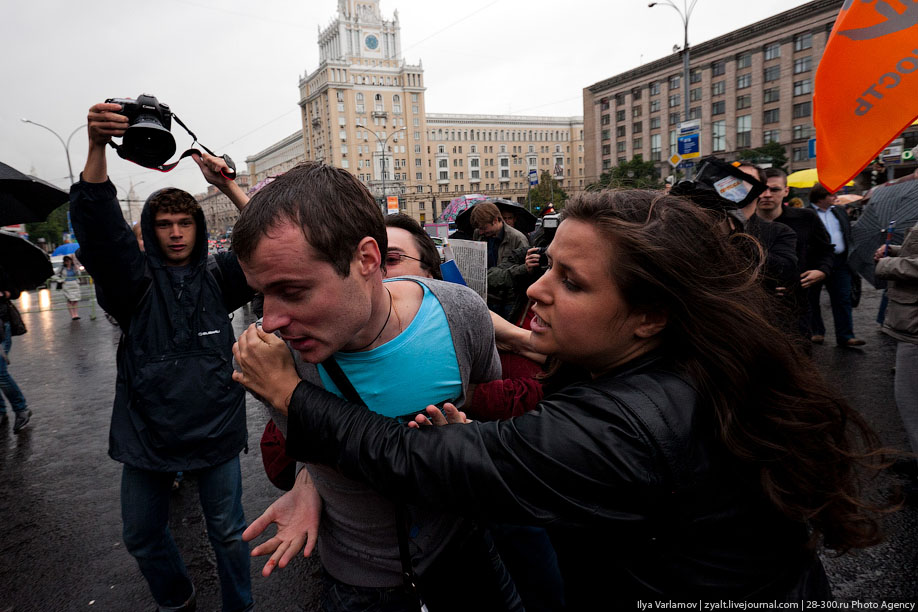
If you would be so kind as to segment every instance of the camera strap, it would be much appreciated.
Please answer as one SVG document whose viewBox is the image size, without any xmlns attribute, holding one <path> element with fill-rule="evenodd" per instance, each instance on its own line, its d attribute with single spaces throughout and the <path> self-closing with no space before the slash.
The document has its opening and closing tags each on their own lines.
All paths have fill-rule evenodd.
<svg viewBox="0 0 918 612">
<path fill-rule="evenodd" d="M 144 167 L 156 170 L 164 173 L 169 172 L 175 168 L 181 160 L 194 154 L 202 155 L 200 150 L 193 147 L 188 149 L 181 154 L 175 162 L 157 165 L 148 165 L 140 163 L 135 160 L 126 157 L 122 150 L 122 146 L 109 140 L 109 144 L 118 152 L 119 156 Z M 232 180 L 236 178 L 236 166 L 232 159 L 226 154 L 219 156 L 206 146 L 199 142 L 195 134 L 182 122 L 178 116 L 173 113 L 172 117 L 193 139 L 192 145 L 197 144 L 202 149 L 212 156 L 217 157 L 221 157 L 226 163 L 229 168 L 228 171 L 220 173 L 227 179 Z"/>
</svg>

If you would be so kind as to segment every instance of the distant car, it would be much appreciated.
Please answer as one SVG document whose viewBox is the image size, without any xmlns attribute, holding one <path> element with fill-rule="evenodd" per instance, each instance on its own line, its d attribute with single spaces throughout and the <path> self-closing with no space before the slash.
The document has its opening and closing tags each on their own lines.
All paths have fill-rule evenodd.
<svg viewBox="0 0 918 612">
<path fill-rule="evenodd" d="M 445 239 L 438 237 L 431 237 L 436 247 L 440 257 L 442 263 L 444 259 L 444 251 Z"/>
</svg>

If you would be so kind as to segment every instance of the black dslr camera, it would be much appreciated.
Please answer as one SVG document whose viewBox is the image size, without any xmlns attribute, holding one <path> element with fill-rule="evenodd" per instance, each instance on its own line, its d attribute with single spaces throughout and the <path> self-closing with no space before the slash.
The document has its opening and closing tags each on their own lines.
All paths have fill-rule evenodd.
<svg viewBox="0 0 918 612">
<path fill-rule="evenodd" d="M 175 140 L 170 131 L 173 114 L 168 105 L 160 102 L 153 95 L 143 94 L 134 99 L 109 98 L 104 102 L 119 104 L 123 107 L 120 113 L 128 117 L 129 126 L 124 135 L 122 143 L 117 149 L 120 156 L 143 166 L 152 168 L 162 165 L 175 153 L 176 147 Z"/>
</svg>

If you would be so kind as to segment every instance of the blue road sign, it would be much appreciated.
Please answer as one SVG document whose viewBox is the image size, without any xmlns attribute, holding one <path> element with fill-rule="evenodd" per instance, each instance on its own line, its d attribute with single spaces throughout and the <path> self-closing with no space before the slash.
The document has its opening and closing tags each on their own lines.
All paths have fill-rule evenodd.
<svg viewBox="0 0 918 612">
<path fill-rule="evenodd" d="M 816 158 L 816 138 L 812 138 L 808 140 L 808 158 L 812 159 Z"/>
<path fill-rule="evenodd" d="M 538 185 L 538 179 L 537 170 L 533 169 L 529 171 L 529 185 L 532 186 Z"/>
<path fill-rule="evenodd" d="M 678 168 L 683 169 L 691 168 L 695 166 L 695 162 L 690 160 L 683 160 L 679 162 Z"/>
<path fill-rule="evenodd" d="M 689 158 L 698 157 L 700 154 L 700 144 L 699 133 L 692 134 L 678 137 L 678 154 L 684 158 Z"/>
</svg>

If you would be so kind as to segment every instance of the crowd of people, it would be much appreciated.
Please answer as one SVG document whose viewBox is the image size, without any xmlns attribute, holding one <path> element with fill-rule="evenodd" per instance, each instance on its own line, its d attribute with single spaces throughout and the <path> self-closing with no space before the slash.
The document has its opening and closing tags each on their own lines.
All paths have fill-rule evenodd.
<svg viewBox="0 0 918 612">
<path fill-rule="evenodd" d="M 203 176 L 241 210 L 229 251 L 208 255 L 204 214 L 191 194 L 169 187 L 149 196 L 136 229 L 124 222 L 108 172 L 105 147 L 129 127 L 119 104 L 99 103 L 88 111 L 89 149 L 85 169 L 71 191 L 71 218 L 85 269 L 94 279 L 99 304 L 122 328 L 108 454 L 122 464 L 121 501 L 124 540 L 160 610 L 195 610 L 196 590 L 167 525 L 170 494 L 178 472 L 197 481 L 226 611 L 253 610 L 250 558 L 265 557 L 264 576 L 318 550 L 325 590 L 324 611 L 632 609 L 638 600 L 829 601 L 833 594 L 818 554 L 822 546 L 842 554 L 880 541 L 879 517 L 891 507 L 867 495 L 866 478 L 891 463 L 868 424 L 818 373 L 808 353 L 826 338 L 819 305 L 822 286 L 829 295 L 837 345 L 849 350 L 865 343 L 854 334 L 851 313 L 851 224 L 825 189 L 813 188 L 809 207 L 788 206 L 787 179 L 781 170 L 739 166 L 759 195 L 737 208 L 702 205 L 680 184 L 667 191 L 611 190 L 581 193 L 565 205 L 558 225 L 527 236 L 497 204 L 482 201 L 469 212 L 475 240 L 487 241 L 487 301 L 466 286 L 441 280 L 440 254 L 422 227 L 407 215 L 384 215 L 366 187 L 349 172 L 313 161 L 295 167 L 249 196 L 230 177 L 225 159 L 194 154 Z M 912 449 L 918 454 L 918 233 L 912 231 L 900 247 L 878 249 L 876 274 L 891 281 L 884 329 L 898 341 L 896 396 Z M 291 474 L 277 500 L 249 523 L 243 513 L 240 453 L 250 442 L 245 419 L 246 389 L 261 403 L 282 450 L 278 460 Z M 229 313 L 254 299 L 261 317 L 236 340 Z M 31 413 L 1 362 L 0 386 L 16 412 L 17 428 Z M 912 459 L 895 464 L 918 478 Z"/>
</svg>

